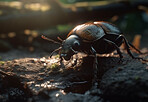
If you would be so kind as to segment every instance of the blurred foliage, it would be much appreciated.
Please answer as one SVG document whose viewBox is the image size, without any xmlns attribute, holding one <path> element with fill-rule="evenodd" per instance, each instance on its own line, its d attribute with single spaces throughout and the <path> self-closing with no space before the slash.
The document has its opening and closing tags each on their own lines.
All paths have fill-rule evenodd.
<svg viewBox="0 0 148 102">
<path fill-rule="evenodd" d="M 39 1 L 41 2 L 35 0 L 34 2 L 31 0 L 26 0 L 28 1 L 22 0 L 23 1 L 15 0 L 0 0 L 0 16 L 14 14 L 22 14 L 34 11 L 45 12 L 45 11 L 49 11 L 51 7 L 50 6 L 48 2 L 48 0 Z"/>
<path fill-rule="evenodd" d="M 128 14 L 122 17 L 117 21 L 117 25 L 119 25 L 124 31 L 136 33 L 142 33 L 140 32 L 147 28 L 147 22 L 145 22 L 145 20 L 143 18 L 141 13 L 130 13 L 132 14 Z"/>
<path fill-rule="evenodd" d="M 6 63 L 4 61 L 0 61 L 0 65 L 4 65 Z"/>
<path fill-rule="evenodd" d="M 50 38 L 54 38 L 58 39 L 54 36 L 61 36 L 59 37 L 64 38 L 63 35 L 64 33 L 64 36 L 67 35 L 70 30 L 78 24 L 83 23 L 85 22 L 81 21 L 79 22 L 73 23 L 73 24 L 69 22 L 68 24 L 57 25 L 52 27 L 48 27 L 43 29 L 38 28 L 36 29 L 32 29 L 26 28 L 25 30 L 21 31 L 2 33 L 0 35 L 0 49 L 2 49 L 5 51 L 9 50 L 13 47 L 10 46 L 12 46 L 16 48 L 28 47 L 29 51 L 31 51 L 31 52 L 35 50 L 35 47 L 39 47 L 43 45 L 39 43 L 43 41 L 42 39 L 41 41 L 41 34 L 44 34 L 50 37 Z M 119 16 L 116 15 L 109 19 L 107 21 L 111 22 L 117 25 L 124 33 L 130 40 L 137 34 L 143 35 L 144 34 L 148 34 L 148 18 L 147 7 L 146 9 L 147 11 L 145 12 L 130 13 L 125 15 Z M 0 6 L 3 9 L 0 9 L 0 17 L 3 16 L 17 15 L 26 14 L 28 15 L 28 12 L 31 13 L 38 11 L 41 12 L 47 11 L 48 13 L 50 10 L 50 3 L 46 0 L 40 1 L 42 0 L 26 0 L 28 1 L 22 0 L 0 0 Z M 70 4 L 78 2 L 89 2 L 89 3 L 93 1 L 105 1 L 103 0 L 58 0 L 66 4 Z M 106 2 L 115 1 L 119 1 L 117 0 L 105 0 Z M 8 9 L 6 9 L 2 7 L 1 6 L 7 7 L 11 7 Z M 131 0 L 129 1 L 133 1 L 135 0 Z M 103 3 L 100 5 L 104 5 Z M 100 20 L 98 17 L 98 21 Z"/>
<path fill-rule="evenodd" d="M 58 0 L 66 4 L 70 4 L 78 2 L 86 2 L 99 1 L 103 1 L 101 0 Z"/>
<path fill-rule="evenodd" d="M 0 55 L 0 60 L 2 60 L 2 57 Z"/>
<path fill-rule="evenodd" d="M 11 44 L 9 43 L 7 42 L 9 41 L 1 40 L 0 41 L 0 51 L 9 51 L 11 48 Z"/>
<path fill-rule="evenodd" d="M 19 0 L 0 0 L 1 1 L 7 1 L 8 2 L 17 1 Z"/>
<path fill-rule="evenodd" d="M 108 21 L 112 22 L 118 26 L 123 32 L 127 37 L 128 35 L 129 40 L 130 39 L 134 37 L 134 35 L 138 34 L 142 35 L 146 33 L 148 33 L 148 28 L 147 30 L 148 26 L 148 22 L 145 20 L 148 19 L 148 14 L 147 14 L 144 12 L 141 13 L 137 12 L 138 13 L 133 13 L 127 14 L 123 16 L 117 17 L 115 16 L 113 17 Z M 115 21 L 113 20 L 116 19 Z"/>
<path fill-rule="evenodd" d="M 66 32 L 73 28 L 73 26 L 68 24 L 64 25 L 57 25 L 57 30 L 60 32 Z"/>
</svg>

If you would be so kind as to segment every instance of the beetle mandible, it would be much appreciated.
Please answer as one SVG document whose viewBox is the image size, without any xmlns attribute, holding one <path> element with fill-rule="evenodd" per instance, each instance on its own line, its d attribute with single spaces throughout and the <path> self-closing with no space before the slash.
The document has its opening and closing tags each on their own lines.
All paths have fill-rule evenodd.
<svg viewBox="0 0 148 102">
<path fill-rule="evenodd" d="M 111 53 L 115 50 L 116 50 L 120 57 L 120 61 L 123 57 L 122 54 L 119 48 L 124 41 L 125 43 L 126 49 L 128 54 L 134 59 L 139 59 L 144 60 L 143 58 L 137 57 L 136 57 L 131 53 L 130 48 L 130 47 L 134 48 L 137 52 L 142 53 L 129 42 L 127 40 L 124 36 L 122 32 L 114 25 L 110 23 L 102 21 L 99 21 L 95 22 L 91 22 L 82 24 L 77 26 L 73 29 L 71 30 L 66 39 L 62 41 L 61 47 L 52 52 L 51 57 L 54 52 L 59 50 L 59 54 L 62 61 L 64 57 L 65 60 L 70 60 L 73 55 L 78 53 L 79 52 L 83 52 L 90 55 L 91 54 L 95 56 L 94 59 L 94 66 L 97 70 L 97 62 L 98 64 L 97 58 L 97 54 L 106 54 Z M 42 36 L 42 38 L 47 39 L 56 43 L 60 44 L 60 43 L 47 38 L 44 36 Z"/>
</svg>

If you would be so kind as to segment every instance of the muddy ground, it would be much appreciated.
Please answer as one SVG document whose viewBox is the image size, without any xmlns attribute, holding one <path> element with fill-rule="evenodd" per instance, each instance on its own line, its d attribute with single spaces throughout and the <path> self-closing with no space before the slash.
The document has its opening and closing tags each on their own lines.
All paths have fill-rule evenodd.
<svg viewBox="0 0 148 102">
<path fill-rule="evenodd" d="M 14 48 L 8 51 L 0 53 L 1 58 L 0 65 L 0 98 L 1 102 L 107 102 L 148 102 L 148 63 L 133 59 L 127 55 L 126 51 L 122 50 L 124 56 L 123 61 L 119 63 L 119 56 L 114 52 L 113 54 L 105 55 L 98 55 L 98 62 L 99 62 L 98 66 L 99 68 L 97 78 L 98 85 L 97 87 L 92 84 L 93 78 L 93 62 L 94 56 L 88 56 L 79 52 L 78 56 L 78 60 L 75 66 L 75 60 L 76 56 L 73 57 L 73 60 L 68 61 L 64 61 L 65 68 L 61 68 L 60 63 L 59 55 L 55 55 L 51 58 L 49 58 L 49 54 L 50 54 L 47 50 L 38 48 L 37 50 L 33 51 L 29 51 L 22 49 L 14 49 Z M 148 59 L 147 54 L 141 55 L 134 53 L 135 56 L 139 56 Z M 143 47 L 141 52 L 148 52 L 147 47 Z"/>
</svg>

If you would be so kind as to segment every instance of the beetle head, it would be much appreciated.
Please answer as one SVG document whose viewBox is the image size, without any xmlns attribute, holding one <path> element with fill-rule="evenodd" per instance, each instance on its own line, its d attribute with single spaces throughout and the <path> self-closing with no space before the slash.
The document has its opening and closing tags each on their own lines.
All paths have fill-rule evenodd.
<svg viewBox="0 0 148 102">
<path fill-rule="evenodd" d="M 78 53 L 79 49 L 80 51 L 81 42 L 80 38 L 76 35 L 70 35 L 67 39 L 62 42 L 62 47 L 60 53 L 60 57 L 62 57 L 66 60 L 70 60 L 71 56 L 72 56 L 77 53 Z"/>
</svg>

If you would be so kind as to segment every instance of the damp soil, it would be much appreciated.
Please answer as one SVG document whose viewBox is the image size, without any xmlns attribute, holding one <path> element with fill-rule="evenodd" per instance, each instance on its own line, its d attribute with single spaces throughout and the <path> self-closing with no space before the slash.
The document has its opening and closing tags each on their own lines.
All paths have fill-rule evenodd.
<svg viewBox="0 0 148 102">
<path fill-rule="evenodd" d="M 33 43 L 29 43 L 28 42 L 26 46 L 25 37 L 26 39 L 25 35 L 23 40 L 19 40 L 14 39 L 9 43 L 12 44 L 9 50 L 8 49 L 0 53 L 0 102 L 107 102 L 147 102 L 148 100 L 148 63 L 133 59 L 129 56 L 125 50 L 121 48 L 124 56 L 121 63 L 119 57 L 115 51 L 111 54 L 98 55 L 98 72 L 96 80 L 98 84 L 98 87 L 93 83 L 94 73 L 93 65 L 94 57 L 86 55 L 82 53 L 78 53 L 78 59 L 76 64 L 76 58 L 75 54 L 72 59 L 68 61 L 63 61 L 64 67 L 60 65 L 59 54 L 55 54 L 51 59 L 49 56 L 52 51 L 58 47 L 57 45 L 50 43 L 44 42 L 39 38 L 34 40 Z M 141 51 L 146 53 L 148 52 L 147 45 L 147 39 L 142 43 L 142 47 Z M 141 55 L 134 52 L 135 56 L 143 57 L 144 59 L 148 59 L 147 53 Z M 19 39 L 21 38 L 18 36 Z"/>
<path fill-rule="evenodd" d="M 98 63 L 99 61 L 98 68 L 99 66 L 98 75 L 98 86 L 96 87 L 92 84 L 93 78 L 93 61 L 94 57 L 85 55 L 86 54 L 79 53 L 78 56 L 77 64 L 75 64 L 75 60 L 76 56 L 74 56 L 72 60 L 68 61 L 64 61 L 65 68 L 60 67 L 60 60 L 58 55 L 55 55 L 51 58 L 49 58 L 49 53 L 43 51 L 29 52 L 21 50 L 12 50 L 6 53 L 0 53 L 0 55 L 3 59 L 0 64 L 0 98 L 1 102 L 61 102 L 102 102 L 106 101 L 110 102 L 123 101 L 128 102 L 126 101 L 134 102 L 139 101 L 143 102 L 148 100 L 148 82 L 147 84 L 148 78 L 148 67 L 147 62 L 143 62 L 130 58 L 124 50 L 123 53 L 124 57 L 122 62 L 119 62 L 119 57 L 116 53 L 108 55 L 98 55 Z M 148 58 L 146 54 L 139 56 L 146 59 Z M 144 47 L 143 51 L 145 52 L 148 50 Z"/>
</svg>

